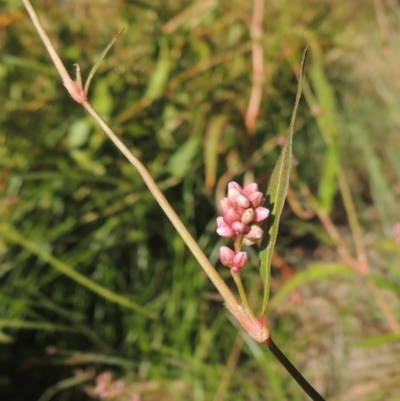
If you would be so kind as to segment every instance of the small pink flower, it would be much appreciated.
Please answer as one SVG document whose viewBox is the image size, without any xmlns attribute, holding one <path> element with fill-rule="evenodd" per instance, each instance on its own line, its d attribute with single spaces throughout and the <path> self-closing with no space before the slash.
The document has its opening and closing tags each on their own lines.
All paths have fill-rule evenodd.
<svg viewBox="0 0 400 401">
<path fill-rule="evenodd" d="M 250 228 L 248 224 L 245 224 L 241 222 L 235 222 L 233 223 L 232 223 L 231 227 L 237 234 L 241 235 L 245 234 L 250 231 Z"/>
<path fill-rule="evenodd" d="M 237 273 L 247 264 L 248 260 L 248 254 L 245 252 L 240 252 L 236 253 L 231 249 L 223 245 L 220 249 L 220 260 L 223 265 L 230 268 L 233 272 Z"/>
<path fill-rule="evenodd" d="M 234 230 L 229 226 L 225 223 L 223 217 L 218 217 L 217 220 L 217 230 L 216 230 L 219 235 L 223 237 L 234 237 L 236 234 Z"/>
<path fill-rule="evenodd" d="M 242 268 L 247 264 L 249 257 L 248 259 L 248 254 L 245 252 L 238 252 L 233 259 L 232 268 L 231 267 L 232 272 L 237 273 L 239 273 Z"/>
<path fill-rule="evenodd" d="M 255 192 L 247 196 L 253 208 L 256 208 L 262 205 L 265 199 L 264 198 L 263 194 L 260 192 Z"/>
<path fill-rule="evenodd" d="M 269 216 L 270 212 L 267 208 L 259 206 L 255 210 L 255 216 L 254 221 L 256 222 L 260 222 L 264 220 Z"/>
<path fill-rule="evenodd" d="M 243 189 L 242 193 L 248 197 L 250 195 L 254 193 L 259 192 L 258 189 L 258 185 L 256 183 L 252 183 L 243 188 Z"/>
<path fill-rule="evenodd" d="M 248 245 L 252 245 L 256 243 L 257 241 L 263 237 L 264 233 L 263 229 L 257 225 L 254 224 L 250 226 L 250 229 L 248 233 L 244 235 L 243 242 L 244 244 Z"/>
<path fill-rule="evenodd" d="M 233 223 L 241 220 L 241 216 L 235 209 L 231 208 L 230 208 L 224 213 L 223 218 L 224 221 L 227 225 L 232 226 Z"/>
<path fill-rule="evenodd" d="M 241 217 L 241 222 L 247 224 L 253 222 L 256 215 L 255 209 L 249 208 L 245 210 Z"/>
<path fill-rule="evenodd" d="M 233 258 L 234 258 L 236 254 L 233 250 L 228 247 L 224 246 L 223 245 L 220 249 L 220 260 L 223 265 L 227 267 L 231 267 L 232 266 Z"/>
<path fill-rule="evenodd" d="M 227 201 L 230 207 L 236 208 L 238 206 L 237 202 L 239 197 L 243 195 L 241 193 L 238 189 L 234 188 L 232 188 L 228 190 Z"/>
<path fill-rule="evenodd" d="M 222 198 L 220 202 L 223 213 L 224 212 L 230 207 L 228 203 L 228 202 L 227 198 Z"/>
<path fill-rule="evenodd" d="M 243 189 L 237 182 L 233 181 L 232 181 L 228 183 L 228 192 L 230 188 L 235 188 L 241 192 L 243 191 Z"/>
<path fill-rule="evenodd" d="M 250 207 L 250 200 L 244 195 L 239 195 L 237 198 L 237 206 L 242 208 L 246 208 Z"/>
</svg>

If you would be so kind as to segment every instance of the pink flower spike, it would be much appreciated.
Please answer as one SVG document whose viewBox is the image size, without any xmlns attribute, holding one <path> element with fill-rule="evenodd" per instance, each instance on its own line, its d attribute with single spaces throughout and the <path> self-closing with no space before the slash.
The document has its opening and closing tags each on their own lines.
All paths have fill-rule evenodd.
<svg viewBox="0 0 400 401">
<path fill-rule="evenodd" d="M 234 257 L 232 261 L 232 272 L 237 273 L 247 264 L 249 258 L 247 252 L 238 252 Z"/>
<path fill-rule="evenodd" d="M 269 209 L 260 206 L 255 209 L 255 216 L 254 221 L 256 222 L 260 222 L 264 220 L 268 217 L 270 213 Z"/>
<path fill-rule="evenodd" d="M 243 239 L 243 243 L 247 245 L 251 245 L 255 244 L 258 240 L 262 238 L 264 234 L 264 230 L 260 227 L 254 224 L 250 226 L 250 231 L 246 234 L 245 234 Z"/>
<path fill-rule="evenodd" d="M 217 220 L 217 227 L 218 227 L 216 231 L 220 236 L 225 237 L 229 237 L 227 238 L 233 237 L 236 235 L 235 231 L 224 222 L 223 217 L 218 217 Z"/>
<path fill-rule="evenodd" d="M 256 183 L 252 183 L 244 187 L 243 191 L 242 191 L 245 196 L 249 196 L 251 194 L 255 192 L 258 192 L 258 185 Z"/>
<path fill-rule="evenodd" d="M 243 190 L 242 186 L 241 186 L 236 182 L 232 181 L 228 183 L 228 191 L 233 188 L 235 188 L 240 192 L 244 191 Z"/>
<path fill-rule="evenodd" d="M 231 268 L 233 263 L 233 260 L 236 255 L 234 251 L 228 247 L 224 246 L 221 246 L 220 251 L 220 260 L 223 265 L 227 267 Z"/>
</svg>

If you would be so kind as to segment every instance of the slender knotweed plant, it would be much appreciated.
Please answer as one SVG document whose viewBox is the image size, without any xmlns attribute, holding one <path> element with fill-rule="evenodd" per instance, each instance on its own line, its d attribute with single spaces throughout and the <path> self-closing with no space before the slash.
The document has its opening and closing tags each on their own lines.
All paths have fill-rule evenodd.
<svg viewBox="0 0 400 401">
<path fill-rule="evenodd" d="M 238 300 L 216 270 L 211 264 L 169 203 L 146 168 L 130 151 L 100 116 L 91 106 L 87 95 L 91 79 L 99 63 L 95 65 L 84 88 L 82 81 L 79 66 L 76 66 L 76 80 L 71 78 L 41 25 L 29 0 L 22 0 L 48 52 L 62 79 L 64 85 L 74 100 L 85 108 L 129 161 L 138 171 L 148 188 L 223 298 L 227 308 L 236 318 L 248 334 L 256 341 L 266 346 L 311 398 L 315 401 L 324 401 L 323 397 L 315 390 L 290 362 L 273 341 L 266 319 L 270 285 L 270 272 L 272 256 L 277 236 L 280 217 L 287 193 L 292 155 L 292 139 L 296 114 L 300 99 L 304 66 L 308 47 L 304 52 L 295 104 L 287 137 L 280 156 L 274 169 L 266 195 L 268 209 L 262 206 L 265 200 L 263 194 L 258 191 L 258 186 L 254 183 L 243 188 L 233 181 L 228 186 L 228 196 L 222 200 L 223 216 L 218 218 L 218 234 L 234 239 L 234 250 L 222 246 L 220 253 L 220 261 L 230 269 L 238 289 L 241 301 Z M 261 246 L 260 259 L 260 271 L 264 286 L 264 293 L 261 311 L 258 315 L 250 308 L 240 277 L 240 271 L 248 261 L 247 253 L 241 250 L 242 243 L 251 244 L 258 242 Z M 269 217 L 266 236 L 264 236 L 264 230 L 257 224 Z M 103 51 L 102 58 L 113 42 Z"/>
</svg>

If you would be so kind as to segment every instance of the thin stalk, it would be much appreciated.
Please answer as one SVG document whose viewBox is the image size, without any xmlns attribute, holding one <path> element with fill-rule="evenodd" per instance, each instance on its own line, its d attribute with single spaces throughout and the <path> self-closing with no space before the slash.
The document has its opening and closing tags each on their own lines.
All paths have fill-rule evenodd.
<svg viewBox="0 0 400 401">
<path fill-rule="evenodd" d="M 240 273 L 236 273 L 232 272 L 232 276 L 234 280 L 238 290 L 240 298 L 244 308 L 249 311 L 251 311 L 250 305 L 249 305 L 248 301 L 244 288 L 243 283 L 241 279 Z"/>
<path fill-rule="evenodd" d="M 355 205 L 353 200 L 348 182 L 346 175 L 341 166 L 338 166 L 337 173 L 337 178 L 342 197 L 346 211 L 347 216 L 353 236 L 357 257 L 359 264 L 357 271 L 361 274 L 366 274 L 369 270 L 369 265 L 367 257 L 363 240 L 363 236 L 361 227 L 359 222 Z"/>
<path fill-rule="evenodd" d="M 264 0 L 254 0 L 252 19 L 250 29 L 250 34 L 252 41 L 253 78 L 251 93 L 248 106 L 245 117 L 245 124 L 249 135 L 254 137 L 257 122 L 257 118 L 259 111 L 263 89 L 262 85 L 264 80 L 263 51 L 262 41 L 263 39 L 263 31 L 262 27 L 264 11 Z"/>
<path fill-rule="evenodd" d="M 305 392 L 313 401 L 326 401 L 312 386 L 302 375 L 294 366 L 290 361 L 283 353 L 274 342 L 271 337 L 264 343 L 264 344 L 293 378 Z"/>
<path fill-rule="evenodd" d="M 105 57 L 117 39 L 121 34 L 124 30 L 124 28 L 120 29 L 107 46 L 103 51 L 100 56 L 99 58 L 91 70 L 85 84 L 84 91 L 87 95 L 89 91 L 90 84 L 102 61 Z"/>
</svg>

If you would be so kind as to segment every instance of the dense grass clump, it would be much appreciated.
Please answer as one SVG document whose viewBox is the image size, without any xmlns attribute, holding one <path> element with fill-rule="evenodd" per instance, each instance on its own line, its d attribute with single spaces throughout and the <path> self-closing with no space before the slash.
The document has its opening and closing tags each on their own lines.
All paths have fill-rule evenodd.
<svg viewBox="0 0 400 401">
<path fill-rule="evenodd" d="M 213 264 L 218 264 L 218 248 L 226 243 L 215 234 L 218 203 L 229 181 L 256 181 L 264 192 L 286 135 L 294 102 L 301 54 L 308 43 L 311 47 L 294 140 L 293 173 L 275 254 L 269 321 L 276 340 L 324 395 L 337 401 L 399 399 L 400 277 L 400 249 L 392 230 L 399 219 L 400 141 L 398 112 L 400 104 L 398 21 L 394 18 L 400 7 L 378 1 L 343 2 L 334 0 L 300 2 L 266 1 L 259 21 L 251 14 L 260 1 L 74 1 L 37 1 L 35 7 L 44 26 L 71 74 L 77 62 L 85 77 L 117 30 L 126 28 L 100 66 L 89 93 L 92 104 L 148 169 Z M 0 392 L 6 400 L 85 400 L 94 397 L 100 383 L 114 389 L 125 383 L 119 401 L 139 395 L 145 400 L 304 400 L 304 395 L 271 356 L 242 334 L 228 315 L 216 291 L 148 191 L 140 177 L 84 110 L 69 99 L 21 3 L 5 0 L 0 12 L 0 144 Z M 255 251 L 250 251 L 254 267 L 242 271 L 252 305 L 259 305 L 263 296 Z M 257 90 L 261 95 L 253 121 L 248 115 Z M 233 286 L 228 269 L 219 265 L 222 276 Z M 262 22 L 260 36 L 253 34 Z M 353 273 L 343 274 L 346 265 Z"/>
</svg>

